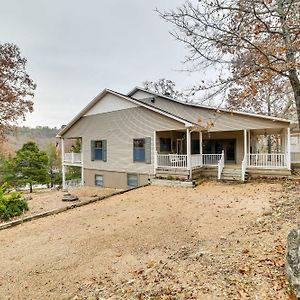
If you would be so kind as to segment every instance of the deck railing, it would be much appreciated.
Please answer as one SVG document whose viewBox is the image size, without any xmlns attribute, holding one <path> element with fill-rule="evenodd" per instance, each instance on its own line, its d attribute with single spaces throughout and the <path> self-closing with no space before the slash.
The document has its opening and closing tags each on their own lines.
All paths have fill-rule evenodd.
<svg viewBox="0 0 300 300">
<path fill-rule="evenodd" d="M 220 159 L 221 159 L 222 155 L 223 154 L 203 154 L 203 165 L 213 165 L 217 166 Z"/>
<path fill-rule="evenodd" d="M 286 158 L 286 154 L 282 153 L 260 153 L 258 154 L 248 154 L 248 165 L 252 167 L 257 167 L 266 168 L 270 167 L 271 168 L 282 168 L 287 167 Z"/>
<path fill-rule="evenodd" d="M 300 152 L 291 152 L 291 162 L 294 163 L 300 163 Z"/>
<path fill-rule="evenodd" d="M 225 162 L 224 151 L 222 151 L 221 157 L 219 161 L 218 162 L 218 178 L 220 181 L 222 173 L 224 166 Z"/>
<path fill-rule="evenodd" d="M 201 154 L 192 154 L 191 157 L 191 167 L 193 168 L 197 167 L 201 167 L 203 165 L 203 161 L 202 156 Z"/>
<path fill-rule="evenodd" d="M 160 167 L 183 168 L 187 168 L 187 155 L 171 154 L 157 154 L 157 166 Z"/>
<path fill-rule="evenodd" d="M 82 153 L 76 153 L 73 152 L 69 153 L 65 153 L 64 156 L 64 162 L 66 163 L 77 164 L 81 164 L 82 162 Z"/>
</svg>

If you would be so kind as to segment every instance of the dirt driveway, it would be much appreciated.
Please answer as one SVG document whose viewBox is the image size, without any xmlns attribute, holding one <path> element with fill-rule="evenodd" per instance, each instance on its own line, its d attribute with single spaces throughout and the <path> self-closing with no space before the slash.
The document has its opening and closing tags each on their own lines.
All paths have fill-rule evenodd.
<svg viewBox="0 0 300 300">
<path fill-rule="evenodd" d="M 260 232 L 255 228 L 247 235 L 247 228 L 253 228 L 253 222 L 257 222 L 258 218 L 269 214 L 273 202 L 281 198 L 283 193 L 281 184 L 255 183 L 232 185 L 217 183 L 205 183 L 194 189 L 171 188 L 151 186 L 139 189 L 73 210 L 27 223 L 7 230 L 0 231 L 0 299 L 81 299 L 89 296 L 91 300 L 100 297 L 114 299 L 241 299 L 236 289 L 227 288 L 229 275 L 250 276 L 251 269 L 232 270 L 225 264 L 235 257 L 235 251 L 247 260 L 237 260 L 241 268 L 245 268 L 244 263 L 256 256 L 261 254 L 262 249 L 275 246 L 274 241 L 279 239 L 278 234 L 284 236 L 288 228 L 284 227 L 276 235 Z M 251 299 L 267 299 L 259 295 L 267 295 L 269 286 L 267 282 L 254 291 L 259 297 Z M 177 298 L 161 298 L 165 295 L 176 295 Z M 244 293 L 250 293 L 244 285 Z"/>
</svg>

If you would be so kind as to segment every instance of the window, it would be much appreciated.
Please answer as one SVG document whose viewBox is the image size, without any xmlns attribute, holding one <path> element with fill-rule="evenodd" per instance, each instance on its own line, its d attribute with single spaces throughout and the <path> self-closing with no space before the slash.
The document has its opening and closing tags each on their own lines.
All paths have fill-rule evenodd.
<svg viewBox="0 0 300 300">
<path fill-rule="evenodd" d="M 160 138 L 160 151 L 163 152 L 171 152 L 171 139 L 169 138 Z"/>
<path fill-rule="evenodd" d="M 106 161 L 107 145 L 106 140 L 97 140 L 95 141 L 91 141 L 91 161 L 98 160 Z"/>
<path fill-rule="evenodd" d="M 103 154 L 103 148 L 102 141 L 95 141 L 95 149 L 94 147 L 95 155 L 95 160 L 102 160 Z"/>
<path fill-rule="evenodd" d="M 134 139 L 133 142 L 133 160 L 136 162 L 145 162 L 145 139 Z"/>
<path fill-rule="evenodd" d="M 97 186 L 101 186 L 102 188 L 103 184 L 103 175 L 95 175 L 95 185 Z"/>
<path fill-rule="evenodd" d="M 127 185 L 131 187 L 137 187 L 138 185 L 138 176 L 135 174 L 128 174 L 127 177 Z"/>
</svg>

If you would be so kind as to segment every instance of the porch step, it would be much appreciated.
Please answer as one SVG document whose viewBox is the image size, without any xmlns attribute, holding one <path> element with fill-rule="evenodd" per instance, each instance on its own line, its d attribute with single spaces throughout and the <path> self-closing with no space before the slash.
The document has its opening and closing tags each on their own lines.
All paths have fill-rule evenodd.
<svg viewBox="0 0 300 300">
<path fill-rule="evenodd" d="M 228 181 L 242 181 L 242 177 L 241 168 L 237 166 L 233 168 L 231 168 L 225 167 L 222 172 L 221 176 L 221 180 Z M 246 180 L 247 178 L 247 173 L 246 175 Z"/>
</svg>

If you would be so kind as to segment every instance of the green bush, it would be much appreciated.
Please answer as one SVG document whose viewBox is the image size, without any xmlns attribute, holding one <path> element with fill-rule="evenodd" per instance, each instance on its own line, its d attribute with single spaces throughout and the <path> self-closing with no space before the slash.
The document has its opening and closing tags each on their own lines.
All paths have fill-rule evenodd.
<svg viewBox="0 0 300 300">
<path fill-rule="evenodd" d="M 7 184 L 3 184 L 0 188 L 0 220 L 7 220 L 15 216 L 21 215 L 23 212 L 28 210 L 28 206 L 27 202 L 23 199 L 22 198 L 22 194 L 19 192 L 10 192 L 7 190 L 8 188 Z"/>
</svg>

